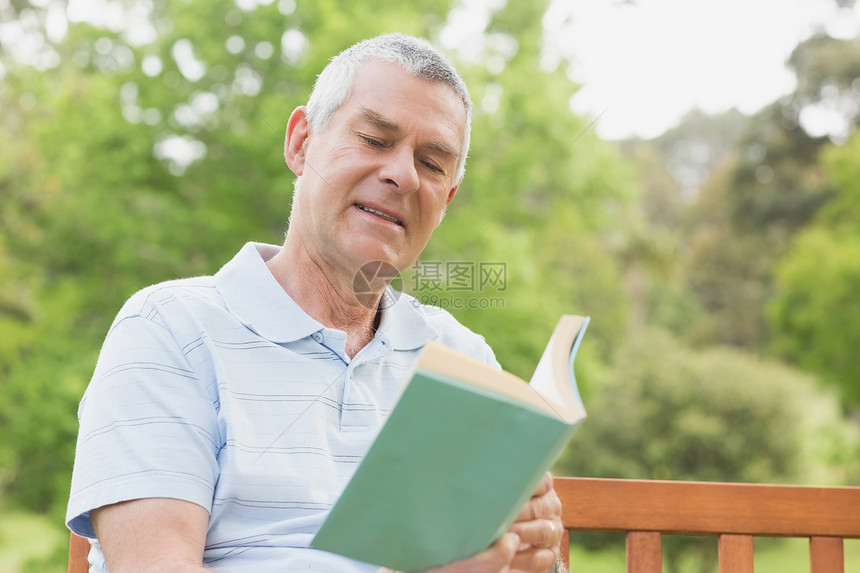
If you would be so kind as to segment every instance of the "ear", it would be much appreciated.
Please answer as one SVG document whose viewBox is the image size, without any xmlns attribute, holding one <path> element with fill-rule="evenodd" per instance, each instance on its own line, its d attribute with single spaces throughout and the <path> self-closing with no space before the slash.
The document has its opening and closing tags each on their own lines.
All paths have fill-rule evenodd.
<svg viewBox="0 0 860 573">
<path fill-rule="evenodd" d="M 451 188 L 451 189 L 448 194 L 446 205 L 446 208 L 450 204 L 457 192 L 459 188 L 459 184 Z"/>
<path fill-rule="evenodd" d="M 304 106 L 299 106 L 294 110 L 289 119 L 286 132 L 284 148 L 284 156 L 286 163 L 296 176 L 301 176 L 304 171 L 306 146 L 310 135 L 310 131 Z"/>
<path fill-rule="evenodd" d="M 452 187 L 448 194 L 448 195 L 445 207 L 440 214 L 439 220 L 437 221 L 436 228 L 440 226 L 447 212 L 447 208 L 450 204 L 459 188 L 459 185 L 455 185 L 457 186 Z"/>
</svg>

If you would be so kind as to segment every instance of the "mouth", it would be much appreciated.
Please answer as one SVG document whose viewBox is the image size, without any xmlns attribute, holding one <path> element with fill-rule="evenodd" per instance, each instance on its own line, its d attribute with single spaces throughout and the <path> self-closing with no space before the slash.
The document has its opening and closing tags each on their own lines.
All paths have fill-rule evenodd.
<svg viewBox="0 0 860 573">
<path fill-rule="evenodd" d="M 404 226 L 402 221 L 396 217 L 390 214 L 375 208 L 372 208 L 362 204 L 356 203 L 355 202 L 354 206 L 363 211 L 374 215 L 402 227 Z"/>
</svg>

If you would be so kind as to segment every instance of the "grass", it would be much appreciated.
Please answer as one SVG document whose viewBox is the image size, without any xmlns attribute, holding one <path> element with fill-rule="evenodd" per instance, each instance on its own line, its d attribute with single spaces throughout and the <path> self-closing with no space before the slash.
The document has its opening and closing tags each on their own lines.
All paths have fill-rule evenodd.
<svg viewBox="0 0 860 573">
<path fill-rule="evenodd" d="M 0 573 L 20 573 L 25 563 L 30 559 L 48 556 L 61 544 L 67 543 L 67 537 L 52 523 L 47 518 L 26 512 L 0 512 Z"/>
<path fill-rule="evenodd" d="M 755 546 L 756 550 L 755 569 L 756 573 L 809 573 L 809 540 L 792 538 L 793 539 L 780 540 L 774 547 L 772 540 L 756 540 Z M 854 539 L 848 539 L 843 541 L 844 553 L 844 572 L 860 571 L 860 540 Z M 761 556 L 757 555 L 761 550 Z"/>
<path fill-rule="evenodd" d="M 808 539 L 755 539 L 755 558 L 754 569 L 756 573 L 809 573 Z M 625 573 L 626 567 L 623 545 L 617 549 L 612 549 L 597 551 L 587 551 L 574 543 L 571 548 L 572 573 Z M 844 540 L 844 571 L 860 571 L 860 539 Z M 696 563 L 688 562 L 682 565 L 682 573 L 701 573 Z M 717 573 L 718 567 L 715 561 L 710 573 Z"/>
</svg>

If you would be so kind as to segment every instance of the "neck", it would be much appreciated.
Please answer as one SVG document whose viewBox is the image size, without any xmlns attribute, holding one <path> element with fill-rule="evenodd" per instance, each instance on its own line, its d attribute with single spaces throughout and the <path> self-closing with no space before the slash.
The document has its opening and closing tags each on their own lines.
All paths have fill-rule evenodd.
<svg viewBox="0 0 860 573">
<path fill-rule="evenodd" d="M 374 292 L 357 296 L 353 284 L 356 270 L 339 268 L 307 249 L 300 239 L 295 240 L 288 235 L 283 248 L 276 256 L 267 261 L 267 266 L 290 297 L 310 316 L 327 327 L 344 331 L 347 335 L 346 352 L 351 358 L 374 337 L 377 325 L 377 309 L 386 285 L 374 285 Z"/>
</svg>

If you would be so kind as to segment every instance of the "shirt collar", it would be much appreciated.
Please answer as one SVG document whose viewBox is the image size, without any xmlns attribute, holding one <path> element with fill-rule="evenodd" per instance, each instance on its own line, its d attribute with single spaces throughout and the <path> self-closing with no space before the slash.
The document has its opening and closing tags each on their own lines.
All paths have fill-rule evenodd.
<svg viewBox="0 0 860 573">
<path fill-rule="evenodd" d="M 325 327 L 309 316 L 284 290 L 271 273 L 265 263 L 278 252 L 279 246 L 248 242 L 237 255 L 215 274 L 215 283 L 231 313 L 252 330 L 264 338 L 276 343 L 288 343 L 307 337 Z"/>
<path fill-rule="evenodd" d="M 413 297 L 395 290 L 389 286 L 382 300 L 383 310 L 378 331 L 378 335 L 388 340 L 396 350 L 409 350 L 423 347 L 428 341 L 439 338 L 439 334 L 428 321 L 420 303 Z"/>
<path fill-rule="evenodd" d="M 322 324 L 309 316 L 284 290 L 271 273 L 265 263 L 279 251 L 280 247 L 267 244 L 248 242 L 237 255 L 215 274 L 215 283 L 231 313 L 249 328 L 263 337 L 276 343 L 289 343 L 306 337 L 325 328 Z M 384 296 L 382 316 L 377 336 L 387 340 L 395 350 L 410 350 L 422 347 L 428 341 L 438 338 L 439 334 L 428 321 L 419 303 L 415 298 L 392 289 L 389 285 Z"/>
</svg>

